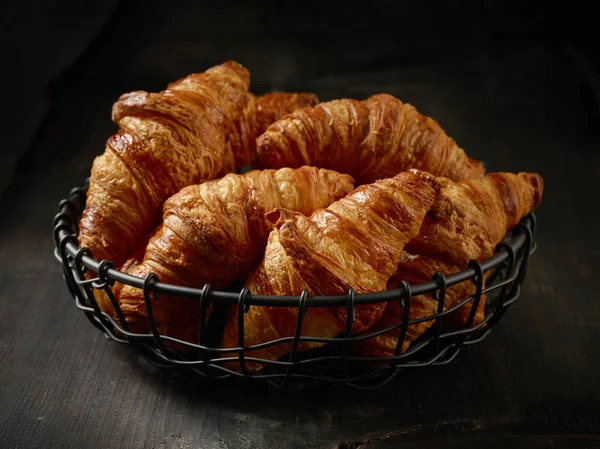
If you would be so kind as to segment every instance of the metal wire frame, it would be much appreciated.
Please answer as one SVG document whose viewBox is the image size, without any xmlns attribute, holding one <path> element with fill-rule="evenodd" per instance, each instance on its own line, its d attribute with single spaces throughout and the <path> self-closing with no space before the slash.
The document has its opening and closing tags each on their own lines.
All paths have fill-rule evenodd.
<svg viewBox="0 0 600 449">
<path fill-rule="evenodd" d="M 77 242 L 77 222 L 85 204 L 85 187 L 72 189 L 67 198 L 60 201 L 53 225 L 55 256 L 62 266 L 65 281 L 76 305 L 96 327 L 112 340 L 132 345 L 151 363 L 173 375 L 196 375 L 205 380 L 240 378 L 266 382 L 280 389 L 296 390 L 320 383 L 343 384 L 360 389 L 374 389 L 388 382 L 404 370 L 431 365 L 441 365 L 451 362 L 463 347 L 482 341 L 518 297 L 526 272 L 529 257 L 535 250 L 536 217 L 531 213 L 498 245 L 494 256 L 484 262 L 473 260 L 465 270 L 453 274 L 435 273 L 431 281 L 415 285 L 402 281 L 397 289 L 374 293 L 357 294 L 350 288 L 346 294 L 333 296 L 311 296 L 305 291 L 299 296 L 276 296 L 253 295 L 247 288 L 236 292 L 213 290 L 209 284 L 200 289 L 162 283 L 154 272 L 143 278 L 131 276 L 115 269 L 110 260 L 95 261 L 89 248 L 79 248 Z M 198 300 L 199 331 L 197 343 L 191 343 L 160 334 L 154 317 L 153 301 L 162 294 Z M 298 307 L 297 320 L 293 335 L 251 346 L 244 345 L 244 318 L 250 307 Z M 398 301 L 403 310 L 402 321 L 384 329 L 356 334 L 352 333 L 356 305 Z M 309 307 L 345 307 L 347 319 L 344 333 L 334 338 L 321 338 L 302 335 L 303 321 Z M 151 333 L 143 334 L 132 332 L 111 289 L 116 281 L 142 290 Z M 220 331 L 216 312 L 207 323 L 207 311 L 211 304 L 237 308 L 238 326 L 238 347 L 224 348 L 219 346 L 218 338 Z M 394 356 L 384 357 L 366 357 L 351 355 L 352 343 L 398 330 L 399 336 Z M 437 313 L 410 321 L 411 301 L 416 295 L 429 295 L 438 301 Z M 475 293 L 449 308 L 445 306 L 446 289 L 462 282 L 471 282 L 475 288 Z M 468 303 L 471 308 L 467 323 L 463 328 L 443 332 L 444 318 Z M 280 360 L 270 360 L 246 355 L 251 350 L 291 343 L 291 351 Z M 434 321 L 429 330 L 411 344 L 408 350 L 401 352 L 409 326 L 427 321 Z M 103 290 L 113 306 L 117 319 L 100 310 L 93 290 Z M 324 344 L 323 348 L 304 352 L 298 351 L 299 342 L 318 342 Z M 473 325 L 478 303 L 486 300 L 485 320 Z M 266 367 L 256 372 L 248 368 L 248 362 L 261 364 Z M 224 366 L 224 362 L 238 362 L 239 371 Z M 177 351 L 170 343 L 176 343 L 191 351 Z M 89 280 L 85 274 L 88 270 L 97 274 Z M 488 271 L 490 275 L 484 286 L 484 276 Z"/>
</svg>

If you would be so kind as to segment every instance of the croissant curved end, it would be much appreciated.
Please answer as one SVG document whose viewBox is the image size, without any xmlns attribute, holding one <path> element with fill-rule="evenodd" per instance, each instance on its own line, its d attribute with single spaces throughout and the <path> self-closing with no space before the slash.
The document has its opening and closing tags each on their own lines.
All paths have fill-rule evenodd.
<svg viewBox="0 0 600 449">
<path fill-rule="evenodd" d="M 542 177 L 540 174 L 533 172 L 520 172 L 517 176 L 526 180 L 528 184 L 532 186 L 533 192 L 533 208 L 537 208 L 541 202 L 544 189 L 544 182 Z"/>
</svg>

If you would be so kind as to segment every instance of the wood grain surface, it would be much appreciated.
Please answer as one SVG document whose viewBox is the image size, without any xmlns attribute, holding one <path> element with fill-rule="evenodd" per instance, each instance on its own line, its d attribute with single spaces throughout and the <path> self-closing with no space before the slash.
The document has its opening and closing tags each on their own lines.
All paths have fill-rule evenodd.
<svg viewBox="0 0 600 449">
<path fill-rule="evenodd" d="M 435 36 L 413 23 L 426 14 L 418 11 L 403 16 L 407 27 L 395 26 L 381 2 L 375 2 L 364 21 L 345 22 L 343 13 L 335 20 L 311 2 L 311 13 L 294 11 L 273 3 L 270 8 L 182 5 L 172 8 L 153 3 L 125 2 L 75 66 L 53 85 L 54 103 L 26 159 L 20 165 L 0 203 L 0 448 L 321 448 L 532 447 L 600 447 L 600 237 L 598 215 L 600 164 L 600 119 L 589 78 L 595 71 L 580 72 L 582 56 L 574 58 L 568 42 L 550 40 L 515 29 L 500 39 L 481 28 Z M 102 152 L 105 140 L 116 129 L 110 120 L 111 105 L 121 93 L 135 89 L 160 90 L 170 80 L 232 58 L 251 69 L 255 93 L 278 89 L 315 91 L 324 101 L 345 96 L 360 98 L 379 92 L 390 92 L 435 118 L 470 155 L 485 161 L 489 171 L 538 171 L 545 179 L 544 201 L 538 211 L 538 251 L 533 255 L 521 296 L 486 340 L 463 351 L 450 365 L 408 372 L 375 392 L 360 392 L 345 388 L 321 388 L 292 395 L 250 385 L 191 385 L 168 380 L 130 348 L 106 340 L 74 306 L 52 254 L 51 222 L 59 200 L 87 177 L 93 158 Z M 443 25 L 444 9 L 426 23 Z M 385 16 L 384 27 L 376 26 L 375 18 Z M 490 13 L 489 29 L 497 29 Z M 397 20 L 403 9 L 392 11 Z"/>
</svg>

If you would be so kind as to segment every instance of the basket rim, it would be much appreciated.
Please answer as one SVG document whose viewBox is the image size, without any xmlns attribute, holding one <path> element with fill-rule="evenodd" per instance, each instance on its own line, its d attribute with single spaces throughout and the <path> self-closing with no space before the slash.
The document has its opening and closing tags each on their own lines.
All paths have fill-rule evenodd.
<svg viewBox="0 0 600 449">
<path fill-rule="evenodd" d="M 158 294 L 201 300 L 206 296 L 208 288 L 213 299 L 231 304 L 238 303 L 243 294 L 245 306 L 299 307 L 299 296 L 284 296 L 252 294 L 244 289 L 240 292 L 213 290 L 208 283 L 200 289 L 157 281 L 148 283 L 148 279 L 130 275 L 115 268 L 110 260 L 99 261 L 87 255 L 90 249 L 79 247 L 76 238 L 78 230 L 77 220 L 85 205 L 89 177 L 84 186 L 72 188 L 67 197 L 58 203 L 59 212 L 53 218 L 53 233 L 55 248 L 54 254 L 59 262 L 63 261 L 61 251 L 74 259 L 78 258 L 82 266 L 96 273 L 102 270 L 104 279 L 110 282 L 117 282 Z M 517 226 L 507 234 L 501 243 L 497 245 L 493 256 L 486 260 L 477 263 L 482 271 L 486 272 L 499 267 L 510 257 L 519 251 L 536 231 L 536 215 L 532 212 L 521 219 Z M 353 295 L 355 305 L 380 303 L 398 299 L 406 295 L 405 287 L 400 287 L 378 292 L 354 293 L 352 289 L 347 293 L 338 295 L 304 295 L 307 307 L 326 307 L 347 306 L 349 293 Z M 441 273 L 438 279 L 416 284 L 409 284 L 411 297 L 434 292 L 442 288 L 449 287 L 474 278 L 480 271 L 469 265 L 463 270 L 449 274 Z"/>
</svg>

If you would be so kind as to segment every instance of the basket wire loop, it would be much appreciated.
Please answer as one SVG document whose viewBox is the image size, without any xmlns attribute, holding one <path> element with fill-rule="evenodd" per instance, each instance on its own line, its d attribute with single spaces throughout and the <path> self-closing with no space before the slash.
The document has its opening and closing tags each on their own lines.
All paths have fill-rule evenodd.
<svg viewBox="0 0 600 449">
<path fill-rule="evenodd" d="M 198 340 L 198 344 L 202 345 L 205 340 L 206 330 L 206 313 L 210 304 L 212 298 L 211 294 L 212 288 L 210 284 L 205 284 L 202 289 L 200 300 L 200 317 L 199 315 L 200 322 Z M 200 350 L 203 355 L 206 355 L 206 351 Z"/>
<path fill-rule="evenodd" d="M 432 293 L 435 300 L 437 300 L 438 304 L 436 316 L 438 316 L 444 311 L 445 305 L 445 300 L 447 285 L 446 277 L 443 273 L 438 271 L 433 275 L 432 279 L 437 282 L 439 288 Z M 433 325 L 434 339 L 435 343 L 439 342 L 439 338 L 441 333 L 442 327 L 442 320 L 438 318 L 435 321 Z"/>
<path fill-rule="evenodd" d="M 464 341 L 467 337 L 463 337 L 462 340 L 445 348 L 440 355 L 439 360 L 434 363 L 437 365 L 445 365 L 452 362 L 455 359 L 462 348 Z"/>
<path fill-rule="evenodd" d="M 58 205 L 59 214 L 57 215 L 63 214 L 62 209 L 65 208 L 69 209 L 67 213 L 66 211 L 65 213 L 68 218 L 67 219 L 77 214 L 77 208 L 74 203 L 70 198 L 65 198 L 60 201 Z M 57 218 L 55 215 L 55 220 L 57 220 Z"/>
<path fill-rule="evenodd" d="M 86 181 L 82 187 L 75 187 L 70 190 L 68 197 L 74 197 L 80 200 L 86 197 L 86 191 L 89 184 L 89 178 L 87 178 Z"/>
<path fill-rule="evenodd" d="M 73 235 L 73 228 L 70 222 L 70 217 L 65 213 L 59 213 L 54 217 L 52 226 L 53 228 L 54 256 L 56 259 L 60 260 L 64 267 L 64 261 L 60 252 L 60 245 L 62 241 L 60 237 L 61 230 L 67 232 L 67 237 Z M 76 244 L 76 240 L 70 240 L 68 241 Z M 65 249 L 66 252 L 66 246 Z"/>
<path fill-rule="evenodd" d="M 73 235 L 69 235 L 60 242 L 59 246 L 58 251 L 62 265 L 64 278 L 66 282 L 68 288 L 72 296 L 76 298 L 77 292 L 77 285 L 73 276 L 70 259 L 66 249 L 67 244 L 75 241 L 75 237 Z"/>
<path fill-rule="evenodd" d="M 114 285 L 115 281 L 109 278 L 106 273 L 108 269 L 115 268 L 113 262 L 107 259 L 103 259 L 99 264 L 98 269 L 98 273 L 97 271 L 98 278 L 91 284 L 93 288 L 98 289 L 104 289 L 105 287 Z"/>
<path fill-rule="evenodd" d="M 143 289 L 144 301 L 151 332 L 157 345 L 163 354 L 167 354 L 170 352 L 164 344 L 160 336 L 160 334 L 157 328 L 152 305 L 152 300 L 156 300 L 158 297 L 158 293 L 151 290 L 151 285 L 154 283 L 159 281 L 159 277 L 156 273 L 150 272 L 144 279 Z"/>
<path fill-rule="evenodd" d="M 533 237 L 535 235 L 537 228 L 537 217 L 532 213 L 525 218 L 529 221 L 529 226 L 525 226 L 523 222 L 520 223 L 520 229 L 518 230 L 522 230 L 525 228 L 529 228 L 530 234 L 530 247 L 529 252 L 534 252 L 537 247 L 537 243 Z"/>
<path fill-rule="evenodd" d="M 352 386 L 359 389 L 364 390 L 373 390 L 379 388 L 388 383 L 398 375 L 402 370 L 402 368 L 397 366 L 398 361 L 394 361 L 388 370 L 384 368 L 383 372 L 382 370 L 383 376 L 381 374 L 373 376 L 374 379 L 383 378 L 374 384 L 369 384 L 365 385 L 361 384 L 353 384 Z M 367 381 L 370 379 L 369 376 L 364 376 L 360 378 Z"/>
<path fill-rule="evenodd" d="M 72 227 L 69 223 L 62 221 L 64 222 L 59 222 L 58 224 L 53 227 L 53 238 L 55 246 L 56 247 L 58 247 L 60 243 L 60 233 L 61 231 L 65 231 L 70 235 L 72 235 L 73 231 Z"/>
<path fill-rule="evenodd" d="M 498 268 L 498 270 L 502 269 L 505 270 L 505 278 L 507 279 L 501 287 L 501 289 L 496 300 L 497 302 L 494 315 L 487 324 L 491 325 L 497 322 L 506 311 L 508 307 L 504 299 L 509 296 L 514 289 L 515 285 L 514 281 L 516 278 L 517 273 L 515 271 L 517 267 L 516 265 L 517 255 L 515 249 L 510 245 L 505 242 L 501 242 L 497 247 L 496 251 L 505 251 L 508 255 L 505 263 L 505 267 L 501 268 Z"/>
<path fill-rule="evenodd" d="M 93 254 L 90 248 L 84 247 L 78 250 L 74 258 L 74 264 L 77 270 L 78 274 L 78 278 L 76 282 L 80 287 L 84 288 L 89 286 L 97 288 L 102 288 L 103 286 L 99 276 L 94 278 L 86 279 L 85 274 L 89 271 L 87 267 L 83 264 L 82 260 L 84 256 L 88 257 L 93 258 Z M 100 271 L 100 263 L 99 265 L 98 271 Z M 107 273 L 102 273 L 105 275 Z M 102 263 L 103 261 L 99 262 Z"/>
<path fill-rule="evenodd" d="M 247 297 L 251 296 L 250 290 L 246 287 L 240 291 L 238 298 L 238 347 L 240 348 L 238 354 L 238 359 L 240 367 L 242 374 L 246 377 L 250 377 L 249 373 L 246 366 L 245 360 L 244 335 L 244 316 L 249 310 L 249 305 L 245 304 Z"/>
<path fill-rule="evenodd" d="M 92 288 L 94 283 L 100 281 L 99 277 L 97 278 L 86 280 L 85 278 L 85 274 L 87 270 L 82 263 L 82 259 L 85 254 L 91 257 L 92 253 L 89 248 L 80 248 L 77 252 L 74 258 L 74 264 L 77 275 L 75 281 L 83 295 L 77 295 L 81 306 L 91 306 L 94 312 L 86 311 L 86 314 L 91 321 L 97 325 L 97 328 L 99 324 L 108 337 L 113 338 L 112 325 L 101 310 L 98 304 Z"/>
<path fill-rule="evenodd" d="M 522 249 L 523 253 L 523 258 L 516 282 L 518 286 L 522 283 L 526 275 L 529 257 L 532 251 L 533 234 L 531 228 L 522 223 L 517 226 L 518 228 L 518 232 L 524 232 L 526 239 Z"/>
<path fill-rule="evenodd" d="M 67 225 L 69 230 L 72 231 L 72 225 L 70 222 L 70 218 L 71 216 L 69 212 L 66 212 L 61 210 L 61 211 L 54 216 L 53 221 L 52 227 L 55 228 L 57 225 L 62 224 Z M 72 204 L 69 200 L 68 204 Z M 66 204 L 62 206 L 65 208 Z"/>
<path fill-rule="evenodd" d="M 354 289 L 350 286 L 347 297 L 348 299 L 347 311 L 347 315 L 345 331 L 343 335 L 344 341 L 341 351 L 342 363 L 347 363 L 347 356 L 349 349 L 351 340 L 350 340 L 352 332 L 352 326 L 355 320 L 355 294 Z"/>
<path fill-rule="evenodd" d="M 468 318 L 466 325 L 466 328 L 470 328 L 473 324 L 474 319 L 482 296 L 483 286 L 484 273 L 481 264 L 478 260 L 473 260 L 469 262 L 468 266 L 474 269 L 476 273 L 473 279 L 476 289 L 476 291 L 473 296 L 473 300 Z"/>
<path fill-rule="evenodd" d="M 120 306 L 114 295 L 113 291 L 109 286 L 113 284 L 107 283 L 109 284 L 104 285 L 103 289 L 105 293 L 109 299 L 118 318 L 121 325 L 126 332 L 130 332 L 130 329 Z M 113 282 L 114 285 L 114 281 Z"/>
<path fill-rule="evenodd" d="M 518 251 L 518 254 L 512 246 L 510 251 L 515 252 L 515 257 L 518 262 L 515 262 L 515 267 L 516 273 L 511 273 L 509 277 L 510 281 L 510 289 L 507 290 L 507 299 L 503 296 L 504 307 L 506 308 L 516 300 L 520 293 L 520 286 L 525 277 L 529 258 L 531 254 L 535 249 L 535 243 L 532 230 L 535 229 L 536 224 L 535 217 L 531 214 L 529 221 L 530 226 L 525 225 L 524 220 L 515 228 L 515 232 L 519 232 L 525 234 L 525 241 Z"/>
<path fill-rule="evenodd" d="M 400 335 L 398 339 L 394 353 L 394 357 L 400 355 L 402 348 L 403 344 L 405 340 L 408 329 L 408 325 L 410 316 L 410 312 L 412 295 L 411 288 L 407 281 L 403 281 L 399 284 L 403 287 L 403 295 L 398 299 L 400 308 L 401 306 L 404 309 L 402 326 Z M 396 360 L 392 366 L 395 369 L 397 365 L 397 361 Z"/>
<path fill-rule="evenodd" d="M 85 255 L 93 259 L 93 254 L 90 248 L 86 247 L 81 247 L 83 248 L 79 248 L 74 257 L 74 266 L 76 267 L 77 271 L 80 276 L 84 276 L 88 270 L 86 266 L 82 264 L 82 259 Z"/>
<path fill-rule="evenodd" d="M 85 307 L 84 312 L 85 315 L 94 326 L 104 332 L 106 332 L 103 326 L 99 322 L 99 318 L 93 313 L 89 311 L 87 306 L 91 304 L 91 302 L 87 300 L 87 292 L 84 291 L 80 280 L 85 276 L 87 269 L 82 263 L 82 259 L 83 255 L 87 255 L 92 258 L 92 253 L 90 249 L 86 247 L 83 247 L 78 249 L 73 258 L 73 263 L 72 267 L 69 271 L 75 290 L 74 298 L 78 307 L 81 308 Z"/>
<path fill-rule="evenodd" d="M 304 317 L 305 317 L 308 311 L 306 300 L 308 296 L 308 290 L 303 290 L 299 298 L 298 310 L 296 326 L 290 354 L 288 360 L 292 365 L 288 365 L 286 369 L 286 374 L 283 383 L 285 385 L 290 377 L 292 373 L 292 369 L 297 365 L 296 360 L 297 350 L 300 339 Z"/>
</svg>

